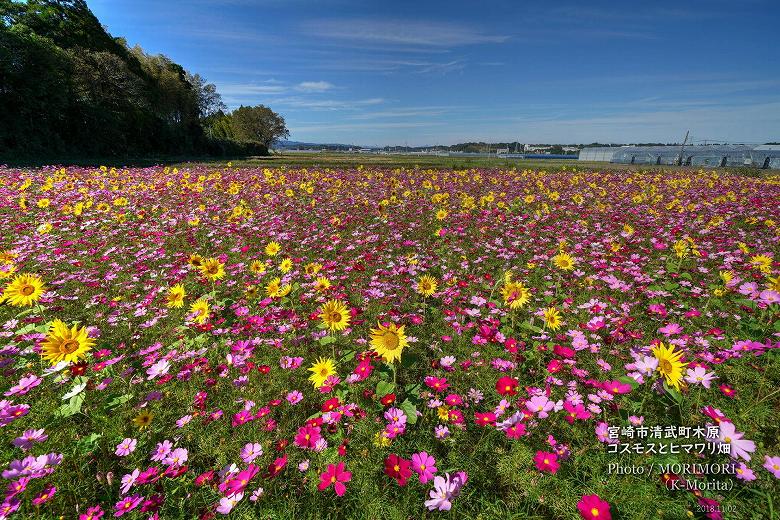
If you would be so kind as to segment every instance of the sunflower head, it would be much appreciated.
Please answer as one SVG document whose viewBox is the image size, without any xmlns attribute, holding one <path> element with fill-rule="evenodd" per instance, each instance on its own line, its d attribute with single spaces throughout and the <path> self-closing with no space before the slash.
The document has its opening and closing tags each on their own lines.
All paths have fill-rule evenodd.
<svg viewBox="0 0 780 520">
<path fill-rule="evenodd" d="M 330 376 L 336 374 L 335 364 L 333 360 L 328 358 L 328 359 L 321 358 L 308 369 L 312 373 L 309 379 L 316 388 L 320 388 Z"/>
<path fill-rule="evenodd" d="M 565 252 L 560 252 L 552 258 L 553 264 L 559 269 L 564 271 L 568 271 L 574 269 L 575 264 L 575 260 L 572 256 Z"/>
<path fill-rule="evenodd" d="M 687 363 L 681 362 L 682 353 L 675 350 L 673 346 L 668 346 L 661 342 L 652 349 L 652 353 L 658 361 L 657 371 L 663 376 L 668 386 L 679 390 L 683 375 L 682 370 L 686 367 Z"/>
<path fill-rule="evenodd" d="M 11 306 L 24 307 L 30 306 L 38 301 L 46 289 L 41 278 L 36 275 L 20 274 L 7 285 L 4 290 L 0 301 L 7 301 Z"/>
<path fill-rule="evenodd" d="M 511 281 L 511 277 L 507 283 L 506 279 L 502 288 L 501 293 L 504 299 L 504 303 L 512 309 L 516 309 L 525 305 L 530 299 L 530 292 L 520 281 Z"/>
<path fill-rule="evenodd" d="M 188 264 L 192 267 L 198 269 L 203 265 L 204 260 L 202 256 L 198 254 L 191 254 L 188 260 Z"/>
<path fill-rule="evenodd" d="M 210 307 L 208 303 L 204 298 L 200 298 L 195 302 L 191 305 L 189 311 L 192 316 L 192 320 L 196 323 L 200 324 L 204 324 L 208 320 L 210 312 Z"/>
<path fill-rule="evenodd" d="M 386 362 L 391 363 L 399 359 L 404 348 L 408 345 L 408 341 L 404 331 L 404 325 L 397 326 L 393 322 L 387 326 L 379 323 L 377 329 L 371 329 L 371 343 L 373 350 L 379 354 Z"/>
<path fill-rule="evenodd" d="M 266 245 L 265 250 L 266 255 L 271 256 L 276 256 L 279 252 L 281 249 L 280 245 L 277 242 L 273 241 Z"/>
<path fill-rule="evenodd" d="M 342 301 L 336 300 L 330 300 L 321 307 L 319 316 L 325 326 L 332 331 L 340 331 L 345 329 L 350 323 L 351 316 L 347 307 Z"/>
<path fill-rule="evenodd" d="M 153 419 L 153 414 L 145 410 L 133 419 L 134 425 L 140 430 L 147 429 L 145 428 L 149 427 Z"/>
<path fill-rule="evenodd" d="M 186 295 L 186 292 L 182 284 L 178 284 L 169 288 L 167 295 L 167 307 L 172 308 L 179 308 L 183 307 L 184 303 L 184 299 Z"/>
<path fill-rule="evenodd" d="M 559 329 L 563 323 L 561 318 L 560 313 L 554 306 L 549 308 L 545 309 L 543 316 L 544 321 L 546 327 L 553 331 L 555 331 Z"/>
<path fill-rule="evenodd" d="M 435 278 L 429 275 L 423 275 L 419 280 L 415 290 L 420 294 L 426 297 L 434 294 L 438 287 L 438 283 Z"/>
<path fill-rule="evenodd" d="M 202 276 L 211 281 L 219 280 L 225 276 L 224 264 L 217 258 L 209 258 L 203 262 L 199 269 Z"/>
<path fill-rule="evenodd" d="M 63 322 L 59 320 L 55 320 L 50 326 L 49 334 L 41 344 L 41 353 L 42 357 L 53 365 L 63 361 L 70 363 L 75 362 L 86 357 L 86 353 L 94 346 L 94 340 L 88 336 L 87 327 L 78 328 L 75 324 L 71 329 Z"/>
</svg>

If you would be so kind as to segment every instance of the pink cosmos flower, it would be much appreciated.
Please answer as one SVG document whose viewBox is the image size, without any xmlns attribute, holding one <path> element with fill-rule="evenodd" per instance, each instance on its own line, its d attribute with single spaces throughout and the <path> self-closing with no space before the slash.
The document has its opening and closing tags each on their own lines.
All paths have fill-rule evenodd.
<svg viewBox="0 0 780 520">
<path fill-rule="evenodd" d="M 560 466 L 557 461 L 559 459 L 555 453 L 549 452 L 537 451 L 534 460 L 536 467 L 541 471 L 548 472 L 552 474 L 556 473 Z"/>
<path fill-rule="evenodd" d="M 262 447 L 260 443 L 247 443 L 241 451 L 240 456 L 243 461 L 248 464 L 254 461 L 257 457 L 262 456 L 263 452 Z"/>
<path fill-rule="evenodd" d="M 435 466 L 436 460 L 424 451 L 412 455 L 412 468 L 419 476 L 420 483 L 426 483 L 433 478 L 438 469 Z"/>
<path fill-rule="evenodd" d="M 771 456 L 765 455 L 765 461 L 763 467 L 773 474 L 774 478 L 780 479 L 780 456 Z"/>
<path fill-rule="evenodd" d="M 688 368 L 686 374 L 685 381 L 691 384 L 701 384 L 704 388 L 709 389 L 713 380 L 717 379 L 717 376 L 712 372 L 707 372 L 706 368 L 697 365 L 694 369 Z"/>
<path fill-rule="evenodd" d="M 345 483 L 350 481 L 352 476 L 351 472 L 345 470 L 345 463 L 339 461 L 337 465 L 329 464 L 325 472 L 320 475 L 320 482 L 318 486 L 319 491 L 323 491 L 333 483 L 334 490 L 337 496 L 343 496 L 346 491 Z"/>
<path fill-rule="evenodd" d="M 730 445 L 730 454 L 732 458 L 743 458 L 750 462 L 750 453 L 754 452 L 756 447 L 754 441 L 743 439 L 744 433 L 737 431 L 732 422 L 720 422 L 718 441 Z"/>
<path fill-rule="evenodd" d="M 123 457 L 128 455 L 136 449 L 137 441 L 138 440 L 130 438 L 126 438 L 116 447 L 115 454 L 118 456 Z"/>
</svg>

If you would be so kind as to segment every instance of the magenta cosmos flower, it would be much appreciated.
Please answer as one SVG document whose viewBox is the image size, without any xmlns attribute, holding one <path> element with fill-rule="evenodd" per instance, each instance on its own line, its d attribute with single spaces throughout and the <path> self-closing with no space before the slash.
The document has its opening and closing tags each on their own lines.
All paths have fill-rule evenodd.
<svg viewBox="0 0 780 520">
<path fill-rule="evenodd" d="M 329 464 L 325 472 L 320 475 L 320 482 L 318 486 L 319 491 L 323 491 L 332 484 L 335 492 L 339 496 L 343 496 L 346 491 L 345 483 L 350 481 L 352 476 L 351 472 L 345 470 L 345 466 L 344 462 L 339 462 L 337 465 Z"/>
<path fill-rule="evenodd" d="M 582 518 L 586 520 L 611 520 L 611 516 L 609 503 L 603 500 L 597 495 L 584 495 L 578 503 L 577 508 Z"/>
<path fill-rule="evenodd" d="M 421 452 L 412 455 L 412 469 L 418 474 L 420 482 L 424 484 L 433 478 L 437 470 L 435 466 L 436 461 L 433 457 L 425 452 Z"/>
<path fill-rule="evenodd" d="M 559 459 L 555 453 L 549 452 L 537 451 L 534 460 L 536 466 L 540 471 L 547 472 L 554 474 L 556 473 L 560 466 L 557 461 Z"/>
</svg>

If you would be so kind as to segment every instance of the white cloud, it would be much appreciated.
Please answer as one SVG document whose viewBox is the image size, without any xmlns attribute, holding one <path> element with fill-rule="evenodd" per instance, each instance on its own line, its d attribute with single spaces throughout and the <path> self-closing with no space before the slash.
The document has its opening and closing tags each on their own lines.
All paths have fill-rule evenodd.
<svg viewBox="0 0 780 520">
<path fill-rule="evenodd" d="M 304 27 L 307 34 L 333 39 L 385 44 L 398 46 L 452 47 L 479 44 L 494 44 L 506 42 L 510 37 L 485 33 L 465 25 L 445 22 L 429 22 L 413 20 L 332 19 L 305 22 Z"/>
<path fill-rule="evenodd" d="M 305 81 L 300 83 L 296 86 L 296 90 L 303 92 L 324 92 L 333 89 L 334 85 L 328 82 L 324 81 Z"/>
</svg>

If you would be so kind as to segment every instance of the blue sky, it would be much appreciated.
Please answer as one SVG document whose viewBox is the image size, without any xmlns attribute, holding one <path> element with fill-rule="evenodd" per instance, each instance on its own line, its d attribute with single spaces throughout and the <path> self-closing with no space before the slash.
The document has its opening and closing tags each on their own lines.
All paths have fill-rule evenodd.
<svg viewBox="0 0 780 520">
<path fill-rule="evenodd" d="M 126 37 L 130 45 L 139 44 L 148 52 L 162 53 L 216 84 L 228 106 L 264 103 L 285 117 L 293 140 L 378 145 L 416 145 L 449 144 L 471 140 L 572 143 L 678 141 L 688 129 L 696 140 L 723 140 L 731 142 L 780 141 L 780 8 L 778 0 L 639 2 L 475 1 L 263 0 L 88 0 L 88 4 L 113 35 Z"/>
</svg>

